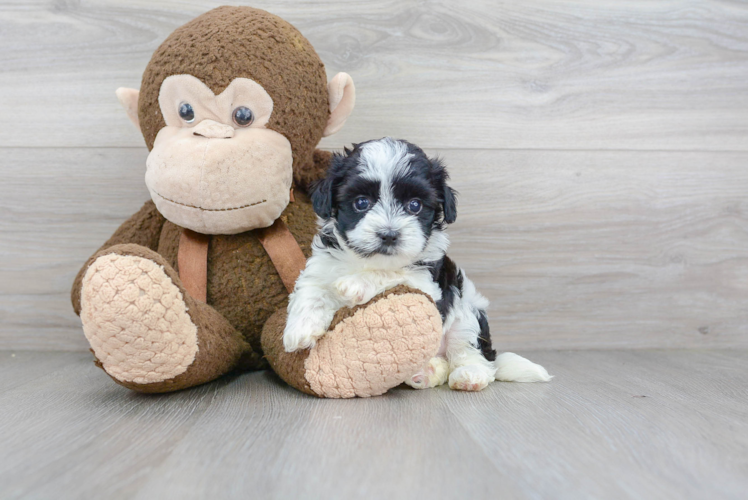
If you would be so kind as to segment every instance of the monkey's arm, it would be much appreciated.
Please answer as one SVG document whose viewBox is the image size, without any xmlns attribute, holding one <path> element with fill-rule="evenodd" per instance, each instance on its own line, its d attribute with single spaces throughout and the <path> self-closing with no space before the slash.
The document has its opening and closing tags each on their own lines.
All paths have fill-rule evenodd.
<svg viewBox="0 0 748 500">
<path fill-rule="evenodd" d="M 96 254 L 102 250 L 118 244 L 134 244 L 146 247 L 153 251 L 157 250 L 161 232 L 165 219 L 157 210 L 154 202 L 150 200 L 145 203 L 141 209 L 121 225 L 114 233 L 88 260 L 79 271 L 74 281 L 71 293 L 71 299 L 75 313 L 79 315 L 81 306 L 80 301 L 81 283 L 86 271 L 93 261 Z"/>
<path fill-rule="evenodd" d="M 314 174 L 314 180 L 318 180 L 324 178 L 326 174 L 328 168 L 333 154 L 329 151 L 315 149 L 313 156 L 314 164 L 313 172 Z"/>
</svg>

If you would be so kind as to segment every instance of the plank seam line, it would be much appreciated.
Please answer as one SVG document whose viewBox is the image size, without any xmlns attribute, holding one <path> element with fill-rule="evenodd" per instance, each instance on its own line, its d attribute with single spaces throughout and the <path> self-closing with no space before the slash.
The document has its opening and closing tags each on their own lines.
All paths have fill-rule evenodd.
<svg viewBox="0 0 748 500">
<path fill-rule="evenodd" d="M 651 153 L 710 153 L 733 154 L 748 153 L 748 149 L 743 150 L 727 149 L 658 149 L 592 148 L 476 148 L 454 147 L 444 147 L 424 145 L 420 145 L 423 149 L 430 150 L 453 151 L 484 151 L 507 152 L 616 152 Z M 6 146 L 0 145 L 0 150 L 56 150 L 54 149 L 87 150 L 117 149 L 132 150 L 143 150 L 146 146 Z M 342 150 L 342 146 L 339 148 L 330 148 L 324 147 L 319 149 L 329 151 L 335 151 Z"/>
</svg>

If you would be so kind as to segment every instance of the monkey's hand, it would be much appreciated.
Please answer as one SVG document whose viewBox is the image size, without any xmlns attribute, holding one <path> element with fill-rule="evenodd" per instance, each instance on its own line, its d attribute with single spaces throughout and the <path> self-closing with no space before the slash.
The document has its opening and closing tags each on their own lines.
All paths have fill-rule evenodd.
<svg viewBox="0 0 748 500">
<path fill-rule="evenodd" d="M 286 382 L 304 392 L 321 397 L 339 398 L 364 397 L 379 395 L 409 379 L 437 355 L 442 336 L 442 325 L 440 313 L 432 301 L 421 292 L 403 287 L 398 287 L 375 297 L 365 306 L 336 313 L 327 330 L 313 348 L 290 353 L 284 347 L 284 328 L 287 335 L 294 334 L 298 321 L 288 319 L 288 313 L 282 310 L 272 315 L 265 325 L 262 335 L 262 349 L 274 371 Z"/>
</svg>

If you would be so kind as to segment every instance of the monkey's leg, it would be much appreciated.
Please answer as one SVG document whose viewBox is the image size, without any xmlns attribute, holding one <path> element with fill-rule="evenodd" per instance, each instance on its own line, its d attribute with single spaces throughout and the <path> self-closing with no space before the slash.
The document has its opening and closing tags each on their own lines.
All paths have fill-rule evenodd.
<svg viewBox="0 0 748 500">
<path fill-rule="evenodd" d="M 420 292 L 401 285 L 376 297 L 366 304 L 338 311 L 328 331 L 311 349 L 289 353 L 285 352 L 282 339 L 286 318 L 285 308 L 278 311 L 266 322 L 262 335 L 262 346 L 266 357 L 277 374 L 292 386 L 306 393 L 321 397 L 338 398 L 365 397 L 380 395 L 409 379 L 426 365 L 437 353 L 441 342 L 442 326 L 440 315 L 431 299 Z"/>
<path fill-rule="evenodd" d="M 133 390 L 150 393 L 174 391 L 204 383 L 219 377 L 236 367 L 238 363 L 249 365 L 260 360 L 239 332 L 216 310 L 204 303 L 194 300 L 185 290 L 175 270 L 157 253 L 139 245 L 126 244 L 109 247 L 97 254 L 83 276 L 81 291 L 81 317 L 84 333 L 90 344 L 98 365 L 118 383 Z"/>
</svg>

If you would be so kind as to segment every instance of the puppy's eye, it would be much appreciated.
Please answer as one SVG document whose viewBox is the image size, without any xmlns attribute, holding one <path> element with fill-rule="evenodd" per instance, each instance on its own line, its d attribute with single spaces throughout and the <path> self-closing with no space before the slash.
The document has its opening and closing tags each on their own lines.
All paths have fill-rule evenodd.
<svg viewBox="0 0 748 500">
<path fill-rule="evenodd" d="M 409 213 L 416 215 L 422 210 L 422 204 L 421 200 L 417 199 L 413 199 L 408 202 L 406 207 Z"/>
<path fill-rule="evenodd" d="M 235 109 L 233 113 L 233 119 L 235 123 L 241 127 L 245 127 L 249 125 L 253 122 L 254 118 L 252 111 L 248 108 L 244 106 L 240 106 Z"/>
<path fill-rule="evenodd" d="M 370 205 L 370 202 L 368 198 L 364 197 L 359 197 L 354 201 L 353 205 L 354 209 L 358 212 L 362 212 L 368 209 Z"/>
<path fill-rule="evenodd" d="M 193 109 L 190 104 L 186 102 L 182 102 L 179 106 L 178 112 L 180 117 L 186 122 L 189 123 L 193 122 L 195 118 L 195 114 Z"/>
</svg>

